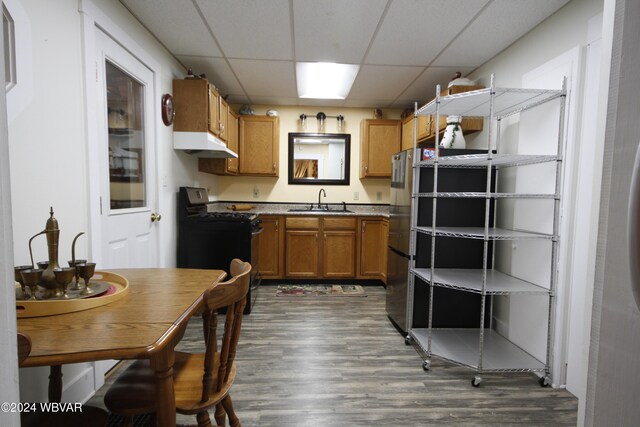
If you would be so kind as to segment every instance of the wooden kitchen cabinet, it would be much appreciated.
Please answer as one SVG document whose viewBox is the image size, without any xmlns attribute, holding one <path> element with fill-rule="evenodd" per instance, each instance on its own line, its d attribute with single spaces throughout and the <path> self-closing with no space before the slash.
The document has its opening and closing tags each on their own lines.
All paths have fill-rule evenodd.
<svg viewBox="0 0 640 427">
<path fill-rule="evenodd" d="M 243 175 L 278 176 L 279 164 L 278 160 L 279 148 L 279 118 L 266 116 L 250 116 L 240 116 L 239 125 L 239 174 Z"/>
<path fill-rule="evenodd" d="M 356 217 L 343 217 L 333 218 L 327 217 L 323 219 L 322 240 L 322 253 L 323 257 L 322 262 L 322 277 L 329 278 L 350 278 L 355 277 L 356 273 L 355 263 L 356 257 Z"/>
<path fill-rule="evenodd" d="M 282 218 L 278 216 L 260 216 L 262 226 L 263 230 L 259 238 L 259 271 L 263 279 L 276 279 L 282 277 L 282 267 L 284 256 L 284 240 L 283 226 L 281 228 Z"/>
<path fill-rule="evenodd" d="M 219 175 L 238 175 L 238 158 L 230 158 L 199 158 L 198 163 L 198 171 Z M 229 108 L 227 108 L 227 118 L 225 127 L 227 147 L 234 152 L 238 154 L 238 117 L 236 113 Z"/>
<path fill-rule="evenodd" d="M 421 116 L 423 120 L 428 121 L 428 131 L 422 140 L 418 135 L 418 142 L 431 142 L 432 146 L 435 138 L 436 129 L 440 129 L 440 136 L 441 138 L 446 127 L 446 116 L 441 116 L 439 126 L 436 122 L 436 116 Z M 482 130 L 484 122 L 482 118 L 473 118 L 463 117 L 461 124 L 463 134 L 468 134 Z M 485 87 L 476 85 L 474 86 L 452 86 L 441 91 L 441 96 L 451 95 L 475 90 L 484 88 Z"/>
<path fill-rule="evenodd" d="M 417 117 L 417 135 L 415 139 L 419 145 L 433 146 L 435 141 L 436 123 L 435 116 L 426 116 L 422 115 Z M 412 113 L 411 115 L 402 120 L 402 125 L 401 150 L 413 148 L 414 142 L 414 124 L 415 118 Z M 463 134 L 468 134 L 483 130 L 483 118 L 477 118 L 463 117 L 461 124 Z M 442 96 L 455 94 L 485 88 L 482 86 L 453 86 L 441 91 Z M 440 116 L 440 136 L 441 138 L 446 127 L 446 116 Z"/>
<path fill-rule="evenodd" d="M 314 217 L 286 217 L 285 241 L 286 253 L 285 273 L 286 277 L 295 278 L 319 278 L 319 248 L 320 218 Z"/>
<path fill-rule="evenodd" d="M 402 120 L 402 140 L 401 149 L 402 151 L 413 148 L 414 144 L 414 123 L 415 119 L 413 115 L 411 115 Z M 417 120 L 417 141 L 421 141 L 426 139 L 432 131 L 431 130 L 431 116 L 419 116 Z"/>
<path fill-rule="evenodd" d="M 208 132 L 223 140 L 226 140 L 226 134 L 221 132 L 227 119 L 226 114 L 228 108 L 215 87 L 205 79 L 182 79 L 184 80 L 173 80 L 173 95 L 175 107 L 175 119 L 173 125 L 173 130 L 177 132 Z M 224 113 L 221 118 L 222 110 Z M 224 104 L 221 109 L 221 103 Z"/>
<path fill-rule="evenodd" d="M 361 123 L 361 155 L 360 178 L 385 177 L 391 177 L 391 155 L 401 150 L 401 140 L 402 124 L 400 120 L 380 119 L 364 119 Z"/>
<path fill-rule="evenodd" d="M 355 217 L 286 217 L 285 244 L 285 275 L 289 278 L 353 278 L 356 274 L 356 225 L 357 221 Z"/>
<path fill-rule="evenodd" d="M 360 246 L 359 267 L 358 278 L 372 278 L 386 280 L 387 260 L 388 224 L 388 220 L 384 218 L 362 218 L 359 220 L 360 226 Z"/>
</svg>

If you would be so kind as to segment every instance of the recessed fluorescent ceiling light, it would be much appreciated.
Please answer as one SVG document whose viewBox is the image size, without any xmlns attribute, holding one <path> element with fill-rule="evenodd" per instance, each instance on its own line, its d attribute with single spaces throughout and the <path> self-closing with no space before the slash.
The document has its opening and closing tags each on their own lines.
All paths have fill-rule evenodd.
<svg viewBox="0 0 640 427">
<path fill-rule="evenodd" d="M 304 98 L 329 99 L 345 99 L 349 92 L 354 81 L 359 68 L 359 65 L 354 65 L 331 63 L 319 63 L 297 62 L 297 87 L 299 97 Z"/>
</svg>

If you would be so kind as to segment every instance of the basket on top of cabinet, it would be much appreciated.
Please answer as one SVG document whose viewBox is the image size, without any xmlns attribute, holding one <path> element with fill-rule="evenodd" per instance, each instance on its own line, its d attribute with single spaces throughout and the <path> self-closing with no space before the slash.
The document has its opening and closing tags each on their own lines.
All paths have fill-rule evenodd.
<svg viewBox="0 0 640 427">
<path fill-rule="evenodd" d="M 430 371 L 432 357 L 475 369 L 472 386 L 480 386 L 483 372 L 536 372 L 542 386 L 550 385 L 559 231 L 566 78 L 559 90 L 512 89 L 496 87 L 493 74 L 489 88 L 442 97 L 438 85 L 435 100 L 415 110 L 415 117 L 435 114 L 438 124 L 440 116 L 455 115 L 481 117 L 488 121 L 483 134 L 488 139 L 484 150 L 435 150 L 434 157 L 422 159 L 415 155 L 411 231 L 411 262 L 408 300 L 425 308 L 426 318 L 411 322 L 406 343 L 414 345 L 424 359 L 423 368 Z M 501 127 L 504 119 L 554 100 L 560 104 L 551 112 L 558 129 L 550 143 L 529 149 L 529 154 L 510 141 L 501 141 Z M 433 326 L 433 313 L 439 311 L 438 298 L 443 289 L 454 293 L 479 295 L 477 327 L 471 328 Z M 509 330 L 509 320 L 519 325 L 537 321 L 536 337 L 530 338 Z M 533 274 L 512 262 L 516 248 L 528 257 L 523 263 L 539 264 L 539 271 Z M 511 305 L 518 308 L 532 306 L 531 310 L 516 310 L 506 315 Z M 545 168 L 532 174 L 528 165 Z M 543 342 L 542 348 L 534 347 Z"/>
</svg>

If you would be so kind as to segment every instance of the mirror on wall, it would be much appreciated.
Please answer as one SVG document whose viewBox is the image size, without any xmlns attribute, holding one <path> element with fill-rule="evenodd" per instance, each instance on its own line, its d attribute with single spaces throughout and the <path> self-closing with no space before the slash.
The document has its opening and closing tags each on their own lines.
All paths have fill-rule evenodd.
<svg viewBox="0 0 640 427">
<path fill-rule="evenodd" d="M 288 172 L 288 184 L 295 184 L 349 185 L 350 143 L 350 134 L 334 134 L 324 133 L 320 134 L 306 133 L 289 133 Z"/>
</svg>

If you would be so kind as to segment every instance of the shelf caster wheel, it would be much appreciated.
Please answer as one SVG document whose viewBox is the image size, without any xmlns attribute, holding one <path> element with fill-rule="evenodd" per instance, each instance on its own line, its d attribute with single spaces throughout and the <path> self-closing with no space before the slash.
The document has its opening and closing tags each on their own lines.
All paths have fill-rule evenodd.
<svg viewBox="0 0 640 427">
<path fill-rule="evenodd" d="M 412 345 L 413 341 L 412 337 L 408 335 L 405 338 L 404 343 L 405 341 L 405 345 L 409 346 Z"/>
<path fill-rule="evenodd" d="M 550 379 L 546 376 L 542 376 L 544 377 L 540 377 L 538 381 L 540 386 L 543 387 L 549 387 L 550 385 Z"/>
<path fill-rule="evenodd" d="M 471 382 L 472 386 L 477 388 L 478 387 L 480 386 L 482 380 L 481 377 L 477 376 L 475 376 L 472 380 Z"/>
<path fill-rule="evenodd" d="M 430 371 L 431 367 L 431 361 L 429 360 L 427 360 L 423 362 L 422 367 L 424 371 Z"/>
</svg>

